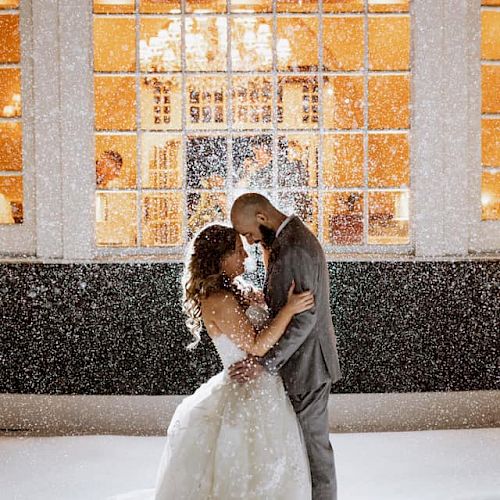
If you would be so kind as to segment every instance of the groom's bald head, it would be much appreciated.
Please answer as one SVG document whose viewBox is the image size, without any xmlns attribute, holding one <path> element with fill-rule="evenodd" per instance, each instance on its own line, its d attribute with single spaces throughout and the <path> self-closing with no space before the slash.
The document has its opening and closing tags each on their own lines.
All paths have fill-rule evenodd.
<svg viewBox="0 0 500 500">
<path fill-rule="evenodd" d="M 231 220 L 244 216 L 245 217 L 255 217 L 258 212 L 265 213 L 276 209 L 266 197 L 257 193 L 248 193 L 242 195 L 235 200 L 231 210 Z"/>
<path fill-rule="evenodd" d="M 247 193 L 237 198 L 234 203 L 231 210 L 231 219 L 234 229 L 246 238 L 250 245 L 261 241 L 269 245 L 272 241 L 273 235 L 285 217 L 279 210 L 277 210 L 267 198 L 257 193 Z"/>
</svg>

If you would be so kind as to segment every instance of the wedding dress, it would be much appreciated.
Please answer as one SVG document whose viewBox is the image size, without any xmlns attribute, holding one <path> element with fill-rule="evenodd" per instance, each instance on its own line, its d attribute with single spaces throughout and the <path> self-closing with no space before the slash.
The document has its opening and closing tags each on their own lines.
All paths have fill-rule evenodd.
<svg viewBox="0 0 500 500">
<path fill-rule="evenodd" d="M 245 358 L 246 354 L 231 339 L 229 335 L 222 334 L 212 340 L 222 361 L 224 369 L 183 400 L 176 410 L 168 428 L 166 443 L 158 470 L 156 489 L 112 497 L 119 500 L 132 499 L 177 500 L 307 500 L 311 498 L 311 483 L 307 455 L 300 428 L 292 406 L 285 392 L 281 378 L 265 372 L 254 380 L 245 384 L 239 384 L 230 380 L 226 370 L 232 364 Z"/>
</svg>

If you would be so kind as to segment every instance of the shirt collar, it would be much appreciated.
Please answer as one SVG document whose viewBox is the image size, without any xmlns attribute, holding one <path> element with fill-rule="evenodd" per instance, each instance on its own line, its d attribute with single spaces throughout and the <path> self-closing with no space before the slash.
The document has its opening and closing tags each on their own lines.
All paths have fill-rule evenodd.
<svg viewBox="0 0 500 500">
<path fill-rule="evenodd" d="M 294 217 L 294 215 L 290 215 L 285 219 L 279 227 L 276 232 L 276 237 L 278 237 L 278 236 L 285 227 Z"/>
</svg>

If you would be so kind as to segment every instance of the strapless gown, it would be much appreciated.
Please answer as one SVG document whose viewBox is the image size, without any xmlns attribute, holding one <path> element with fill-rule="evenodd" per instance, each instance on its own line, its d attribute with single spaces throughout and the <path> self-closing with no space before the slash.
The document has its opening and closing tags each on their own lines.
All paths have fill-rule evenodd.
<svg viewBox="0 0 500 500">
<path fill-rule="evenodd" d="M 292 406 L 285 392 L 281 378 L 265 372 L 255 380 L 241 385 L 230 380 L 226 371 L 230 365 L 245 358 L 247 354 L 237 347 L 227 335 L 221 335 L 212 340 L 222 361 L 224 369 L 183 400 L 176 410 L 168 428 L 166 443 L 158 470 L 155 489 L 138 491 L 112 497 L 121 500 L 131 499 L 180 500 L 307 500 L 311 498 L 311 483 L 307 455 L 301 431 Z"/>
</svg>

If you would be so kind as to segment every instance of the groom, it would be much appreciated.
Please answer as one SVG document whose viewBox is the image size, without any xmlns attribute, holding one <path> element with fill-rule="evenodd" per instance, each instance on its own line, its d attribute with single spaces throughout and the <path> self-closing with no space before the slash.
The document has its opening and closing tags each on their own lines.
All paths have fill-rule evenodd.
<svg viewBox="0 0 500 500">
<path fill-rule="evenodd" d="M 254 193 L 241 195 L 235 202 L 231 211 L 231 218 L 234 228 L 252 244 L 261 243 L 270 249 L 270 253 L 264 290 L 266 300 L 273 318 L 285 304 L 290 285 L 294 280 L 297 293 L 307 290 L 313 291 L 315 299 L 315 308 L 295 316 L 290 323 L 284 337 L 262 358 L 250 357 L 230 367 L 229 373 L 234 380 L 242 383 L 257 377 L 263 369 L 280 374 L 303 431 L 310 464 L 313 500 L 332 500 L 337 498 L 337 487 L 333 451 L 329 441 L 328 402 L 331 385 L 341 377 L 329 304 L 329 276 L 324 253 L 317 239 L 296 216 L 288 217 L 275 208 L 266 197 Z"/>
</svg>

